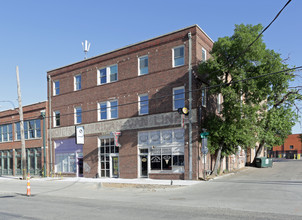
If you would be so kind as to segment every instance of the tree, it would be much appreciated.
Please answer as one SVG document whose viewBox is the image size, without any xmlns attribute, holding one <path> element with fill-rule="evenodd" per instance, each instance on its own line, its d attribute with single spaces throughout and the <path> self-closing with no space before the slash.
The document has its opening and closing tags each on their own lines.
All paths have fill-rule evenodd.
<svg viewBox="0 0 302 220">
<path fill-rule="evenodd" d="M 216 96 L 221 95 L 223 100 L 221 113 L 215 114 L 211 113 L 206 116 L 206 128 L 210 131 L 209 142 L 209 148 L 211 153 L 217 155 L 214 173 L 217 174 L 221 153 L 227 154 L 231 152 L 236 152 L 238 145 L 244 149 L 250 147 L 254 147 L 258 141 L 260 150 L 265 146 L 270 147 L 277 145 L 287 137 L 296 119 L 296 115 L 292 108 L 293 103 L 297 97 L 297 91 L 289 91 L 289 82 L 294 79 L 294 75 L 290 72 L 279 72 L 288 69 L 287 65 L 283 63 L 280 54 L 268 49 L 263 41 L 262 36 L 251 46 L 248 45 L 261 33 L 262 25 L 242 25 L 235 25 L 234 34 L 230 37 L 219 38 L 214 44 L 211 53 L 211 57 L 208 61 L 204 62 L 199 65 L 199 74 L 209 82 L 210 86 L 209 93 Z"/>
</svg>

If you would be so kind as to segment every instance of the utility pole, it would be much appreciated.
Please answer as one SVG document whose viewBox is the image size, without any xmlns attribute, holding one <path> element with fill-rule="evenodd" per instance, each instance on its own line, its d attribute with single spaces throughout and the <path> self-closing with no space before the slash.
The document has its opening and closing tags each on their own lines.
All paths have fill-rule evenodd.
<svg viewBox="0 0 302 220">
<path fill-rule="evenodd" d="M 192 180 L 192 63 L 191 65 L 192 59 L 192 37 L 191 32 L 188 33 L 189 43 L 189 66 L 188 70 L 189 74 L 189 179 Z"/>
<path fill-rule="evenodd" d="M 19 108 L 20 121 L 20 125 L 21 143 L 21 150 L 22 164 L 22 168 L 23 180 L 27 179 L 26 178 L 26 159 L 25 144 L 24 129 L 23 112 L 21 98 L 20 80 L 19 79 L 19 70 L 18 66 L 16 66 L 16 70 L 17 84 L 18 100 Z"/>
</svg>

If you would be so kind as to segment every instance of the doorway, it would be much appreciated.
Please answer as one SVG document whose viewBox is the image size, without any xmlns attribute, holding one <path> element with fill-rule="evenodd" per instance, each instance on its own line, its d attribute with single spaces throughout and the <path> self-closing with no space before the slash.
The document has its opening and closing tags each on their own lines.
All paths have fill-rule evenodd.
<svg viewBox="0 0 302 220">
<path fill-rule="evenodd" d="M 78 177 L 83 177 L 83 158 L 78 158 Z"/>
<path fill-rule="evenodd" d="M 141 155 L 140 158 L 140 162 L 141 168 L 140 177 L 147 178 L 148 176 L 148 156 L 146 155 Z"/>
<path fill-rule="evenodd" d="M 111 172 L 112 170 L 111 177 L 113 177 L 118 178 L 119 176 L 119 157 L 117 156 L 113 156 L 111 157 L 112 159 L 112 167 Z"/>
</svg>

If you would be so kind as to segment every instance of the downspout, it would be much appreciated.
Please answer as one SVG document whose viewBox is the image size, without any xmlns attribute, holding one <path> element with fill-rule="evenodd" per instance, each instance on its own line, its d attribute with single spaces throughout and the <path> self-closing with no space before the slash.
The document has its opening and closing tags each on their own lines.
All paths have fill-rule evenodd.
<svg viewBox="0 0 302 220">
<path fill-rule="evenodd" d="M 49 112 L 49 127 L 48 131 L 49 141 L 50 160 L 50 171 L 51 177 L 53 174 L 53 164 L 52 160 L 53 162 L 52 151 L 52 134 L 51 130 L 52 126 L 51 127 L 52 123 L 52 117 L 51 100 L 51 77 L 52 76 L 48 75 L 48 94 L 49 98 L 48 96 Z"/>
<path fill-rule="evenodd" d="M 189 46 L 189 62 L 188 66 L 189 80 L 189 179 L 192 180 L 192 64 L 191 66 L 192 60 L 192 39 L 191 32 L 188 33 L 189 42 L 188 40 Z"/>
</svg>

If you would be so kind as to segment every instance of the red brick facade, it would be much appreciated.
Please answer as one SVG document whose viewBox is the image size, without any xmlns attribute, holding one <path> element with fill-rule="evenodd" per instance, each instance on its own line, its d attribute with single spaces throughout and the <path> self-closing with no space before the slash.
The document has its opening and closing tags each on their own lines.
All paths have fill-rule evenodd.
<svg viewBox="0 0 302 220">
<path fill-rule="evenodd" d="M 270 153 L 271 156 L 281 158 L 295 159 L 299 159 L 301 158 L 302 150 L 302 145 L 301 134 L 291 134 L 293 135 L 289 135 L 287 139 L 285 140 L 283 145 L 279 146 L 275 146 Z"/>
<path fill-rule="evenodd" d="M 25 137 L 25 144 L 27 156 L 27 172 L 31 172 L 31 175 L 41 175 L 43 170 L 44 159 L 43 138 L 43 120 L 41 115 L 41 111 L 46 111 L 46 117 L 45 121 L 47 129 L 47 126 L 48 121 L 47 116 L 48 113 L 47 108 L 47 102 L 42 102 L 23 107 L 23 112 L 24 124 L 27 122 L 32 121 L 32 123 L 37 119 L 37 125 L 34 125 L 34 128 L 29 128 L 26 136 Z M 0 141 L 0 175 L 21 175 L 20 163 L 17 162 L 17 158 L 19 158 L 21 149 L 21 142 L 20 138 L 18 138 L 16 133 L 17 127 L 16 123 L 20 123 L 19 112 L 17 108 L 16 109 L 4 111 L 0 112 L 0 126 L 11 125 L 12 127 L 12 132 L 8 135 L 13 137 Z M 46 154 L 46 160 L 47 170 L 49 170 L 49 155 L 47 143 L 47 132 L 45 132 Z M 0 135 L 4 135 L 3 133 Z"/>
<path fill-rule="evenodd" d="M 100 170 L 102 169 L 100 143 L 102 139 L 113 138 L 112 132 L 118 130 L 122 133 L 119 139 L 120 145 L 118 153 L 112 153 L 110 163 L 103 166 L 110 166 L 110 173 L 115 165 L 112 158 L 118 156 L 118 177 L 125 178 L 138 178 L 142 175 L 141 171 L 142 166 L 138 138 L 140 132 L 147 132 L 158 131 L 162 135 L 166 132 L 180 132 L 176 129 L 181 129 L 180 116 L 173 108 L 173 89 L 184 86 L 185 92 L 185 106 L 188 107 L 188 90 L 189 86 L 188 73 L 189 42 L 188 33 L 192 34 L 193 97 L 192 114 L 193 129 L 192 134 L 192 163 L 193 179 L 197 179 L 199 175 L 199 162 L 200 152 L 199 147 L 200 120 L 199 116 L 200 102 L 200 91 L 197 90 L 200 83 L 195 76 L 194 70 L 202 58 L 202 48 L 206 49 L 206 56 L 209 57 L 209 52 L 214 42 L 196 25 L 190 27 L 110 52 L 57 69 L 48 72 L 51 82 L 51 105 L 51 113 L 60 111 L 60 126 L 51 128 L 51 140 L 54 147 L 62 140 L 74 138 L 75 117 L 74 108 L 80 106 L 82 110 L 82 122 L 79 124 L 85 128 L 84 146 L 74 146 L 82 148 L 83 160 L 83 176 L 88 177 L 104 176 Z M 185 119 L 184 139 L 183 143 L 184 153 L 184 171 L 164 171 L 152 172 L 148 161 L 148 178 L 177 179 L 189 179 L 188 135 L 188 119 Z M 109 120 L 100 121 L 99 103 L 117 99 L 118 105 L 118 118 Z M 98 85 L 99 70 L 117 63 L 118 73 L 117 81 Z M 173 48 L 184 45 L 184 65 L 173 67 Z M 149 113 L 145 115 L 139 115 L 138 98 L 142 94 L 147 94 L 149 102 Z M 139 75 L 138 57 L 148 55 L 148 74 Z M 74 91 L 74 76 L 81 74 L 81 87 L 80 91 Z M 77 164 L 82 152 L 78 151 L 65 161 L 74 160 L 73 155 L 77 155 L 75 160 Z M 55 81 L 59 81 L 59 95 L 54 95 L 54 85 Z M 62 152 L 62 163 L 54 168 L 64 170 L 64 156 Z M 158 146 L 149 145 L 148 160 L 152 157 L 150 151 Z M 175 159 L 181 153 L 177 152 Z M 166 163 L 171 163 L 167 158 Z"/>
</svg>

